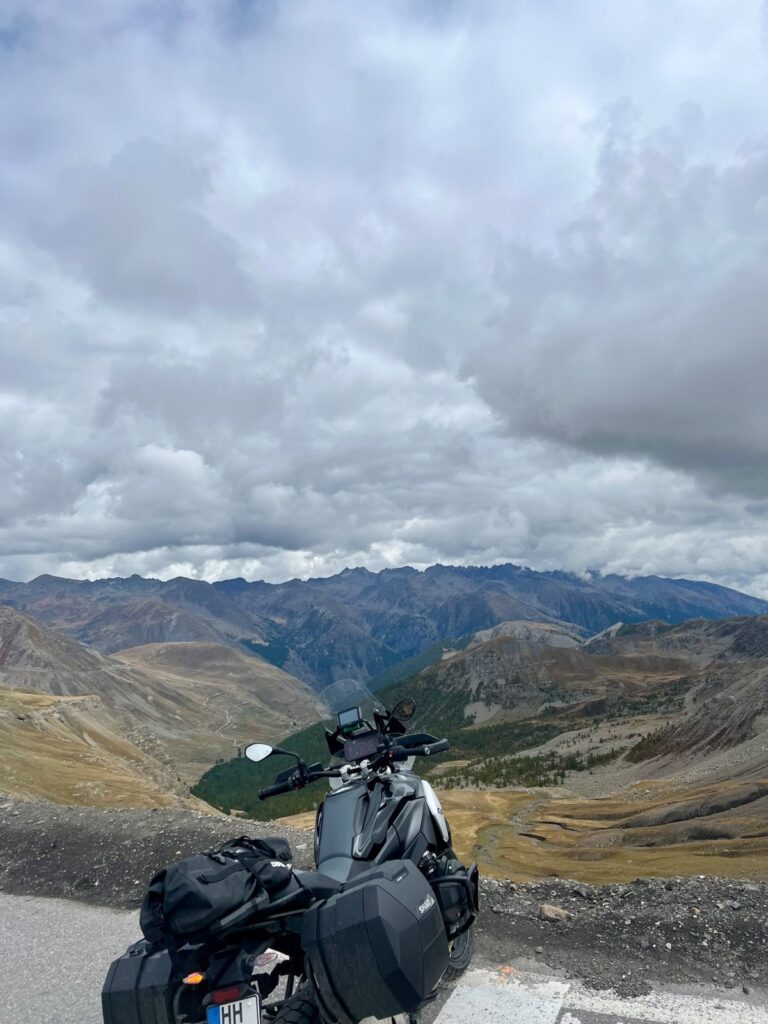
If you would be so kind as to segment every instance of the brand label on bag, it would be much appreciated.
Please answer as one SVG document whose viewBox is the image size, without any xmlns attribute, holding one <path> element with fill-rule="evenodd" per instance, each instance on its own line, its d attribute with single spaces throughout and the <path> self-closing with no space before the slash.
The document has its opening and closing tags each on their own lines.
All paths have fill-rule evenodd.
<svg viewBox="0 0 768 1024">
<path fill-rule="evenodd" d="M 418 909 L 420 914 L 422 915 L 434 905 L 435 901 L 432 896 L 427 896 L 423 902 L 419 905 Z"/>
</svg>

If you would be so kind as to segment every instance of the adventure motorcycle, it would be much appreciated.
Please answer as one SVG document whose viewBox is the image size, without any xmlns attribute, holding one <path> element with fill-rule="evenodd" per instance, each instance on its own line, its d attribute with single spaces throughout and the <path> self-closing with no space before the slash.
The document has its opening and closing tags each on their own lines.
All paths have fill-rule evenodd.
<svg viewBox="0 0 768 1024">
<path fill-rule="evenodd" d="M 390 712 L 356 681 L 343 680 L 322 691 L 323 704 L 332 720 L 324 732 L 332 764 L 307 764 L 298 754 L 262 743 L 250 744 L 244 753 L 252 762 L 283 754 L 296 762 L 259 793 L 260 800 L 301 789 L 319 779 L 329 779 L 331 791 L 317 808 L 314 850 L 317 871 L 292 870 L 290 850 L 284 840 L 234 840 L 217 851 L 171 864 L 154 878 L 141 913 L 145 941 L 135 944 L 111 966 L 102 994 L 104 1024 L 357 1024 L 364 1020 L 408 1021 L 434 994 L 438 982 L 465 969 L 472 955 L 472 929 L 478 910 L 478 870 L 461 866 L 452 849 L 450 829 L 433 788 L 413 771 L 414 759 L 447 751 L 449 742 L 424 733 L 407 734 L 406 724 L 417 710 L 411 698 L 400 700 Z"/>
</svg>

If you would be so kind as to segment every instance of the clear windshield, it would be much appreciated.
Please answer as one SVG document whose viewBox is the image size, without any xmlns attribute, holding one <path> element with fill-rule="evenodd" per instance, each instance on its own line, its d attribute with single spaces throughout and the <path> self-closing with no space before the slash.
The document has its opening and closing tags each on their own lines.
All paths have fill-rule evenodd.
<svg viewBox="0 0 768 1024">
<path fill-rule="evenodd" d="M 321 691 L 316 702 L 317 712 L 327 728 L 334 731 L 339 725 L 352 733 L 367 726 L 375 728 L 374 711 L 383 712 L 385 706 L 358 679 L 350 677 L 338 680 Z"/>
</svg>

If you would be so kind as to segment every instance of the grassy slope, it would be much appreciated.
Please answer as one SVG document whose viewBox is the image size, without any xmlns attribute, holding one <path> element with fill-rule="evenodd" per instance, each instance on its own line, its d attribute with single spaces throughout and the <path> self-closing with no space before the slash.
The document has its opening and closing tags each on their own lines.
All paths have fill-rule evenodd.
<svg viewBox="0 0 768 1024">
<path fill-rule="evenodd" d="M 692 794 L 691 789 L 680 789 L 678 797 L 692 802 L 691 816 L 681 821 L 637 829 L 628 824 L 638 813 L 667 807 L 676 795 L 661 786 L 658 793 L 640 801 L 632 791 L 619 798 L 592 800 L 561 799 L 548 791 L 494 791 L 456 790 L 440 793 L 446 815 L 451 823 L 457 851 L 463 858 L 477 861 L 483 873 L 522 881 L 551 877 L 571 878 L 595 884 L 630 881 L 638 877 L 688 876 L 702 874 L 748 878 L 768 878 L 768 831 L 765 826 L 765 809 L 756 801 L 725 812 L 706 813 L 711 788 Z M 722 795 L 727 797 L 730 786 L 722 787 Z M 650 784 L 642 783 L 644 794 Z"/>
<path fill-rule="evenodd" d="M 109 725 L 98 701 L 88 696 L 59 696 L 0 688 L 0 793 L 25 799 L 46 799 L 73 805 L 132 807 L 176 806 L 184 802 L 180 796 L 169 792 L 166 779 L 153 776 L 157 767 L 142 752 Z"/>
</svg>

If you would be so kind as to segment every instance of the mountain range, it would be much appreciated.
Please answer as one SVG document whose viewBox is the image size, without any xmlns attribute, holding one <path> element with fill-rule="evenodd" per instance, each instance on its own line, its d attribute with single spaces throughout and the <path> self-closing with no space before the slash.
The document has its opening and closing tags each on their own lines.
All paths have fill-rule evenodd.
<svg viewBox="0 0 768 1024">
<path fill-rule="evenodd" d="M 435 566 L 421 571 L 408 567 L 372 572 L 364 568 L 349 568 L 332 577 L 272 584 L 239 578 L 212 583 L 181 577 L 166 582 L 137 576 L 89 581 L 43 575 L 25 584 L 0 579 L 0 602 L 33 617 L 105 654 L 154 643 L 196 642 L 221 644 L 258 656 L 317 688 L 347 674 L 369 679 L 449 638 L 464 637 L 511 620 L 560 625 L 567 622 L 578 636 L 595 634 L 619 622 L 632 624 L 653 618 L 671 624 L 694 618 L 712 619 L 768 613 L 768 602 L 715 584 L 679 579 L 536 571 L 512 564 L 484 567 Z"/>
<path fill-rule="evenodd" d="M 450 737 L 452 751 L 424 767 L 451 807 L 465 816 L 470 844 L 465 853 L 489 870 L 518 875 L 564 873 L 565 877 L 631 878 L 640 873 L 690 874 L 710 871 L 759 877 L 768 856 L 768 615 L 741 615 L 726 619 L 698 618 L 677 623 L 657 619 L 612 625 L 587 638 L 581 625 L 540 618 L 497 622 L 450 643 L 433 643 L 418 655 L 432 660 L 414 668 L 414 656 L 394 665 L 379 694 L 389 706 L 403 693 L 416 698 L 418 711 L 412 725 Z M 317 722 L 313 689 L 238 643 L 205 639 L 149 642 L 106 654 L 46 626 L 24 612 L 0 606 L 0 793 L 17 797 L 106 806 L 181 806 L 237 808 L 261 817 L 309 809 L 323 792 L 310 790 L 261 805 L 256 798 L 259 786 L 271 781 L 276 765 L 256 765 L 234 755 L 247 739 L 279 741 L 316 759 L 324 757 L 323 734 Z M 37 607 L 54 608 L 58 600 L 38 584 Z M 696 585 L 671 580 L 692 600 Z M 60 616 L 73 612 L 66 585 Z M 112 601 L 113 623 L 119 623 L 120 597 Z M 186 787 L 207 769 L 191 796 Z M 719 599 L 743 600 L 727 592 Z"/>
</svg>

